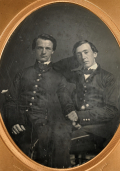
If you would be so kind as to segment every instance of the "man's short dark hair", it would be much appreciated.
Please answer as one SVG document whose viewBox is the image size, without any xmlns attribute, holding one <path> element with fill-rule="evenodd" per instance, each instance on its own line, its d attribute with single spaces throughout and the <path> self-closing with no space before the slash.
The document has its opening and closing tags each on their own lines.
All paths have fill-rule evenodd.
<svg viewBox="0 0 120 171">
<path fill-rule="evenodd" d="M 53 51 L 57 50 L 56 49 L 57 45 L 56 39 L 52 36 L 47 34 L 42 34 L 40 35 L 36 38 L 33 40 L 32 46 L 32 50 L 34 50 L 36 46 L 36 42 L 38 38 L 39 40 L 39 38 L 45 40 L 50 40 L 53 44 Z"/>
<path fill-rule="evenodd" d="M 98 52 L 98 51 L 96 47 L 90 42 L 86 40 L 82 41 L 79 41 L 76 43 L 75 44 L 73 47 L 72 53 L 73 51 L 74 56 L 76 56 L 76 49 L 83 44 L 88 43 L 90 46 L 93 52 L 99 53 Z"/>
</svg>

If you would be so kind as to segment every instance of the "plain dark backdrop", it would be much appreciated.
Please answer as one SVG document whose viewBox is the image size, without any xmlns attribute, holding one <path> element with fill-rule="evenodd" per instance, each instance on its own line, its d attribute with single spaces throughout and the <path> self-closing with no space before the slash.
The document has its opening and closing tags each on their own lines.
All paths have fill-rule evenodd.
<svg viewBox="0 0 120 171">
<path fill-rule="evenodd" d="M 74 4 L 66 3 L 58 3 L 54 4 L 51 4 L 37 10 L 30 15 L 19 25 L 10 38 L 3 52 L 0 63 L 0 93 L 4 89 L 8 89 L 14 77 L 18 71 L 29 66 L 34 64 L 35 60 L 34 54 L 32 50 L 32 42 L 35 37 L 42 33 L 52 34 L 57 40 L 57 48 L 52 58 L 54 62 L 58 61 L 61 59 L 66 58 L 72 56 L 72 50 L 73 46 L 77 41 L 82 40 L 88 40 L 92 42 L 97 48 L 99 52 L 97 58 L 97 62 L 99 62 L 103 68 L 112 73 L 117 77 L 119 77 L 120 69 L 120 50 L 118 45 L 113 35 L 106 25 L 95 15 L 87 9 Z M 0 107 L 5 99 L 2 94 L 0 96 Z"/>
</svg>

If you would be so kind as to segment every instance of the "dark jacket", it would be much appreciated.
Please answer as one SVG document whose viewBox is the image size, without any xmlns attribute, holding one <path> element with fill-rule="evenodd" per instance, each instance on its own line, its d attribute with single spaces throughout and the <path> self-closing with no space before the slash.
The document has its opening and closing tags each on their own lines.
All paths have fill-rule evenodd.
<svg viewBox="0 0 120 171">
<path fill-rule="evenodd" d="M 72 97 L 79 119 L 78 121 L 80 125 L 81 123 L 82 128 L 78 131 L 76 132 L 79 132 L 77 136 L 78 138 L 81 131 L 82 130 L 88 133 L 92 134 L 106 138 L 111 136 L 111 138 L 114 134 L 119 124 L 119 115 L 117 106 L 118 102 L 118 89 L 116 81 L 113 75 L 110 73 L 101 68 L 99 64 L 98 63 L 98 68 L 85 80 L 82 66 L 76 67 L 72 65 L 72 63 L 68 66 L 69 63 L 65 63 L 63 59 L 54 64 L 54 68 L 59 72 L 63 74 L 69 82 L 73 83 L 76 87 L 73 91 L 72 93 Z M 61 71 L 61 69 L 62 63 L 64 63 L 64 66 Z M 68 69 L 66 69 L 65 65 L 66 65 Z"/>
<path fill-rule="evenodd" d="M 13 139 L 17 139 L 18 145 L 23 151 L 25 151 L 28 156 L 28 154 L 24 144 L 22 148 L 21 144 L 23 140 L 27 135 L 27 139 L 33 138 L 27 142 L 30 144 L 32 140 L 32 145 L 39 138 L 38 150 L 38 156 L 37 160 L 42 164 L 42 159 L 44 164 L 53 167 L 68 167 L 70 163 L 68 144 L 70 141 L 70 134 L 72 130 L 72 126 L 70 121 L 66 119 L 64 115 L 66 115 L 75 109 L 69 93 L 66 86 L 66 82 L 65 78 L 54 70 L 51 63 L 48 65 L 42 65 L 36 61 L 35 65 L 27 68 L 22 71 L 23 72 L 18 73 L 15 79 L 11 88 L 8 92 L 6 99 L 5 108 L 5 114 L 7 119 L 6 124 L 10 133 L 13 125 L 18 124 L 22 124 L 31 131 L 25 132 L 26 136 L 21 140 L 21 134 L 15 137 L 11 134 L 13 137 Z M 44 163 L 46 161 L 46 157 L 50 164 L 53 162 L 53 166 L 47 163 Z M 50 155 L 53 155 L 52 162 L 50 162 Z M 63 141 L 67 138 L 65 142 Z M 50 153 L 54 151 L 53 154 Z M 18 136 L 20 137 L 19 141 Z M 65 134 L 69 134 L 68 136 Z M 67 155 L 67 160 L 66 158 Z M 54 149 L 53 148 L 54 145 Z"/>
<path fill-rule="evenodd" d="M 65 119 L 64 115 L 68 114 L 70 112 L 74 109 L 69 93 L 66 87 L 66 81 L 64 77 L 60 74 L 55 71 L 52 67 L 52 63 L 51 63 L 47 66 L 43 66 L 36 61 L 35 65 L 25 69 L 21 72 L 17 74 L 13 83 L 13 85 L 9 91 L 8 94 L 6 106 L 10 109 L 11 109 L 14 114 L 13 113 L 13 118 L 9 121 L 11 126 L 12 126 L 17 123 L 22 124 L 24 125 L 26 122 L 25 113 L 28 117 L 29 114 L 29 118 L 32 122 L 36 123 L 45 124 L 48 122 L 51 123 L 56 121 L 59 120 L 58 118 L 65 120 Z"/>
<path fill-rule="evenodd" d="M 72 81 L 76 84 L 76 90 L 74 90 L 73 94 L 73 98 L 76 108 L 77 111 L 81 111 L 79 115 L 80 123 L 82 125 L 98 124 L 103 123 L 110 121 L 116 117 L 117 114 L 118 116 L 117 101 L 117 86 L 116 81 L 113 75 L 110 73 L 104 70 L 98 64 L 98 68 L 85 80 L 83 70 L 78 69 L 74 69 L 73 71 L 75 75 Z"/>
</svg>

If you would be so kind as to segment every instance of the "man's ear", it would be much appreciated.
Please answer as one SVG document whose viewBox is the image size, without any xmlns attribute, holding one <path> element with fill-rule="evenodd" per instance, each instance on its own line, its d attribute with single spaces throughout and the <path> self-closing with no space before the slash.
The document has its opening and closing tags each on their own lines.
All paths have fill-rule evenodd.
<svg viewBox="0 0 120 171">
<path fill-rule="evenodd" d="M 94 52 L 94 58 L 96 58 L 98 53 L 96 52 Z"/>
</svg>

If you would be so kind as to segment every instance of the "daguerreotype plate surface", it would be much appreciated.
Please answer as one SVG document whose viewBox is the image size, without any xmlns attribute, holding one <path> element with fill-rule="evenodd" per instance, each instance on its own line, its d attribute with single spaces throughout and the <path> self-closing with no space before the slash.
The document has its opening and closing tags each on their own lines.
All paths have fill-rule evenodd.
<svg viewBox="0 0 120 171">
<path fill-rule="evenodd" d="M 119 100 L 120 92 L 120 53 L 119 44 L 120 38 L 118 29 L 108 15 L 92 3 L 85 1 L 70 0 L 65 2 L 48 0 L 41 1 L 35 1 L 24 5 L 18 2 L 16 10 L 21 6 L 22 11 L 13 14 L 11 10 L 6 11 L 6 16 L 12 15 L 10 23 L 8 24 L 7 18 L 3 17 L 6 22 L 8 25 L 1 34 L 1 41 L 0 82 L 0 93 L 1 129 L 1 145 L 0 159 L 3 170 L 44 170 L 57 169 L 103 170 L 120 170 L 119 161 L 116 166 L 115 159 L 119 160 L 119 154 L 116 153 L 119 151 L 119 142 L 120 98 Z M 5 10 L 13 2 L 6 2 Z M 5 2 L 1 1 L 2 5 Z"/>
</svg>

